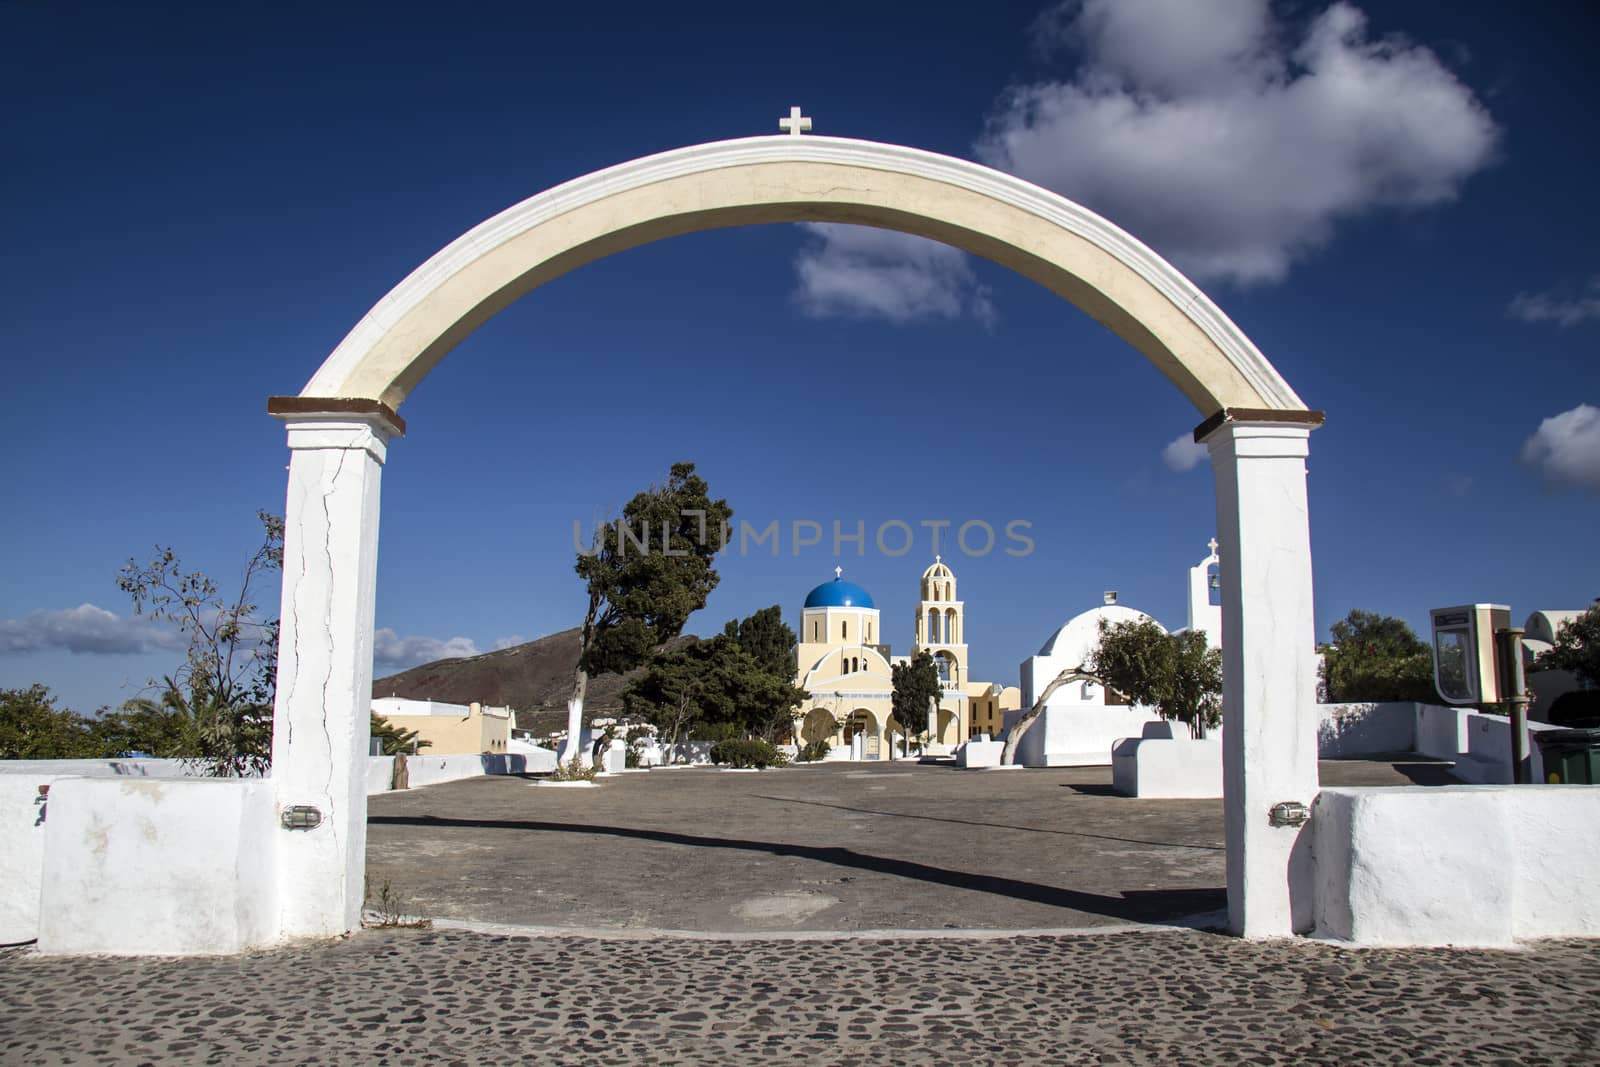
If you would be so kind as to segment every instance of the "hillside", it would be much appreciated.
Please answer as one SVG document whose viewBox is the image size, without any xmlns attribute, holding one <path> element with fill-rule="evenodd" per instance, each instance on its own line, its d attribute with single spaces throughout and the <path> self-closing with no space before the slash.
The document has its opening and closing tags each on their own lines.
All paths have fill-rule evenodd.
<svg viewBox="0 0 1600 1067">
<path fill-rule="evenodd" d="M 566 710 L 581 645 L 578 627 L 512 647 L 468 658 L 439 660 L 373 681 L 373 696 L 427 699 L 464 704 L 477 701 L 487 705 L 508 706 L 518 710 L 517 727 L 538 734 L 566 727 Z M 624 676 L 606 675 L 590 679 L 585 702 L 585 718 L 621 712 L 621 692 L 633 674 Z M 667 644 L 669 648 L 690 641 L 694 637 L 680 637 Z"/>
</svg>

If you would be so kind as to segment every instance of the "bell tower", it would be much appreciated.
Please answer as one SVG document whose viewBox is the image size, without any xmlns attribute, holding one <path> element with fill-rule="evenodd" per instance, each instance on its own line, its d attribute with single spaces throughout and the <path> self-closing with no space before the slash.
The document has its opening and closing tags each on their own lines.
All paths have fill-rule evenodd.
<svg viewBox="0 0 1600 1067">
<path fill-rule="evenodd" d="M 941 678 L 947 687 L 961 692 L 968 681 L 968 648 L 964 638 L 964 605 L 957 597 L 956 580 L 950 568 L 937 555 L 935 561 L 922 575 L 920 586 L 920 598 L 916 611 L 914 653 L 924 649 L 930 652 L 939 666 Z"/>
</svg>

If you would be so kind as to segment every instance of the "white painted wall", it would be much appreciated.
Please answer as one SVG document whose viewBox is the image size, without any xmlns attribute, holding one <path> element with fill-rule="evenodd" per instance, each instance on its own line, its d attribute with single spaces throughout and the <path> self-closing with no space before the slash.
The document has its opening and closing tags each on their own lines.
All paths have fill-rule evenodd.
<svg viewBox="0 0 1600 1067">
<path fill-rule="evenodd" d="M 0 760 L 0 774 L 35 774 L 56 777 L 143 777 L 160 778 L 205 777 L 204 767 L 180 759 L 131 758 L 127 759 L 39 760 Z"/>
<path fill-rule="evenodd" d="M 276 862 L 280 837 L 289 833 L 277 825 L 272 781 L 245 779 L 60 778 L 51 784 L 40 881 L 39 950 L 44 953 L 158 954 L 174 955 L 234 953 L 275 942 L 278 937 Z"/>
<path fill-rule="evenodd" d="M 1436 758 L 1455 761 L 1455 775 L 1469 782 L 1487 784 L 1508 784 L 1513 781 L 1511 762 L 1512 739 L 1509 720 L 1506 716 L 1490 715 L 1470 710 L 1415 704 L 1415 752 Z M 1543 761 L 1536 739 L 1538 733 L 1557 728 L 1546 724 L 1530 723 L 1528 743 L 1532 782 L 1544 781 Z"/>
<path fill-rule="evenodd" d="M 668 766 L 676 764 L 710 765 L 710 752 L 713 742 L 691 741 L 672 744 L 661 744 L 646 742 L 641 751 L 641 765 L 645 767 Z M 830 750 L 830 758 L 834 750 Z"/>
<path fill-rule="evenodd" d="M 407 756 L 408 787 L 415 788 L 474 777 L 553 772 L 556 768 L 556 754 L 553 750 L 537 748 L 532 752 L 463 754 L 432 756 L 425 754 Z M 389 791 L 392 781 L 394 757 L 368 757 L 367 795 Z"/>
<path fill-rule="evenodd" d="M 39 802 L 38 787 L 52 783 L 54 777 L 13 773 L 0 776 L 0 944 L 12 944 L 30 940 L 37 936 L 40 896 L 40 881 L 44 850 L 46 807 Z"/>
<path fill-rule="evenodd" d="M 1600 847 L 1600 789 L 1582 786 L 1456 786 L 1324 789 L 1316 801 L 1310 831 L 1316 874 L 1316 935 L 1369 945 L 1507 945 L 1524 938 L 1600 935 Z"/>
<path fill-rule="evenodd" d="M 1017 763 L 1030 767 L 1073 766 L 1103 766 L 1109 764 L 1111 748 L 1122 739 L 1141 736 L 1145 726 L 1163 721 L 1148 709 L 1131 706 L 1105 706 L 1082 700 L 1058 706 L 1053 698 L 1047 709 L 1022 737 L 1017 750 Z M 1005 728 L 1009 735 L 1022 711 L 1006 711 Z M 1063 689 L 1078 690 L 1079 682 Z"/>
<path fill-rule="evenodd" d="M 1350 759 L 1416 752 L 1416 705 L 1409 702 L 1318 704 L 1318 754 L 1320 759 Z"/>
<path fill-rule="evenodd" d="M 1122 795 L 1148 799 L 1215 799 L 1223 796 L 1222 738 L 1218 735 L 1200 741 L 1187 737 L 1165 739 L 1149 737 L 1127 739 L 1116 745 L 1112 753 L 1113 789 Z"/>
<path fill-rule="evenodd" d="M 1005 746 L 1004 742 L 998 741 L 968 740 L 955 748 L 956 765 L 966 768 L 1000 767 Z"/>
</svg>

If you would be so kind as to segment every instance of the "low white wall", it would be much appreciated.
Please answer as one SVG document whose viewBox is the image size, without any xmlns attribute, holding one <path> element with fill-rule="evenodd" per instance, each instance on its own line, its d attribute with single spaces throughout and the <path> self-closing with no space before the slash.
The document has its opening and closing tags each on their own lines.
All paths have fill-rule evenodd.
<svg viewBox="0 0 1600 1067">
<path fill-rule="evenodd" d="M 0 944 L 12 944 L 31 940 L 37 936 L 40 895 L 40 879 L 44 850 L 46 805 L 39 802 L 39 786 L 53 783 L 55 776 L 14 774 L 0 775 Z"/>
<path fill-rule="evenodd" d="M 1432 757 L 1455 762 L 1454 775 L 1468 782 L 1478 784 L 1508 784 L 1512 781 L 1510 720 L 1504 716 L 1487 714 L 1471 710 L 1419 704 L 1415 706 L 1415 752 Z M 1530 722 L 1528 744 L 1532 782 L 1544 782 L 1543 760 L 1537 742 L 1538 733 L 1557 728 L 1546 724 Z"/>
<path fill-rule="evenodd" d="M 1600 935 L 1600 846 L 1600 789 L 1582 786 L 1453 786 L 1325 789 L 1316 800 L 1310 829 L 1316 873 L 1316 932 L 1319 936 L 1370 945 L 1508 945 L 1521 938 Z"/>
<path fill-rule="evenodd" d="M 1005 746 L 1005 742 L 970 740 L 956 747 L 955 754 L 957 765 L 966 768 L 1000 767 Z"/>
<path fill-rule="evenodd" d="M 1386 702 L 1374 703 L 1353 702 L 1318 705 L 1318 754 L 1320 759 L 1350 759 L 1413 752 L 1416 743 L 1417 705 L 1411 702 Z"/>
<path fill-rule="evenodd" d="M 395 756 L 369 756 L 367 768 L 367 796 L 392 791 Z"/>
<path fill-rule="evenodd" d="M 1470 709 L 1408 702 L 1319 704 L 1318 757 L 1326 759 L 1363 758 L 1410 752 L 1455 763 L 1454 776 L 1470 784 L 1508 784 L 1512 782 L 1510 725 L 1508 717 L 1483 713 Z M 1529 747 L 1532 781 L 1543 782 L 1543 761 L 1537 746 L 1537 734 L 1556 727 L 1529 722 Z"/>
<path fill-rule="evenodd" d="M 440 755 L 432 756 L 425 754 L 407 756 L 408 787 L 414 788 L 481 776 L 554 772 L 557 764 L 555 751 L 529 745 L 521 752 Z M 369 796 L 391 790 L 394 760 L 392 756 L 368 756 L 367 779 L 367 792 Z"/>
<path fill-rule="evenodd" d="M 1148 737 L 1127 739 L 1117 744 L 1112 751 L 1113 790 L 1127 796 L 1151 799 L 1211 799 L 1223 796 L 1222 747 L 1220 736 L 1212 736 L 1200 741 L 1187 737 L 1170 739 Z"/>
<path fill-rule="evenodd" d="M 60 778 L 50 785 L 40 888 L 38 948 L 43 953 L 176 955 L 234 953 L 272 943 L 277 935 L 276 834 L 287 833 L 276 824 L 272 783 L 258 779 L 168 779 L 124 778 Z"/>
<path fill-rule="evenodd" d="M 641 765 L 647 767 L 672 765 L 677 764 L 710 765 L 710 751 L 714 743 L 707 741 L 690 741 L 673 744 L 659 744 L 647 746 L 641 751 Z"/>
<path fill-rule="evenodd" d="M 131 759 L 59 760 L 0 760 L 0 775 L 15 774 L 48 775 L 52 777 L 141 777 L 162 778 L 205 777 L 204 767 L 179 759 L 136 758 Z"/>
<path fill-rule="evenodd" d="M 1029 767 L 1082 766 L 1103 766 L 1111 763 L 1111 747 L 1122 739 L 1141 736 L 1145 725 L 1160 722 L 1149 709 L 1126 706 L 1102 706 L 1084 704 L 1047 708 L 1022 737 L 1017 747 L 1016 762 Z M 1021 711 L 1009 711 L 1006 716 L 1008 732 L 1013 729 Z"/>
</svg>

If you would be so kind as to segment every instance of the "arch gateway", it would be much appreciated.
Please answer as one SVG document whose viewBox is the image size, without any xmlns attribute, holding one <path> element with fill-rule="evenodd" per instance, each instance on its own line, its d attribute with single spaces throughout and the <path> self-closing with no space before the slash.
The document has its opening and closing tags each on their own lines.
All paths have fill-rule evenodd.
<svg viewBox="0 0 1600 1067">
<path fill-rule="evenodd" d="M 291 456 L 286 507 L 281 629 L 271 784 L 278 813 L 309 806 L 323 815 L 315 828 L 276 833 L 278 935 L 334 936 L 357 927 L 363 893 L 366 817 L 365 760 L 371 686 L 380 477 L 390 439 L 405 432 L 398 408 L 446 353 L 492 316 L 543 283 L 607 255 L 663 238 L 718 227 L 806 220 L 865 224 L 932 238 L 996 262 L 1044 286 L 1112 330 L 1153 363 L 1199 410 L 1196 439 L 1209 447 L 1216 484 L 1223 594 L 1227 877 L 1230 925 L 1245 936 L 1284 936 L 1312 925 L 1309 848 L 1299 844 L 1304 827 L 1272 825 L 1268 809 L 1285 801 L 1310 805 L 1318 791 L 1315 736 L 1312 583 L 1304 472 L 1309 432 L 1321 422 L 1226 315 L 1178 271 L 1117 226 L 1056 194 L 985 166 L 908 147 L 800 134 L 798 121 L 785 134 L 695 145 L 624 163 L 551 188 L 483 222 L 432 256 L 369 310 L 296 396 L 271 398 L 267 410 L 285 422 Z"/>
</svg>

